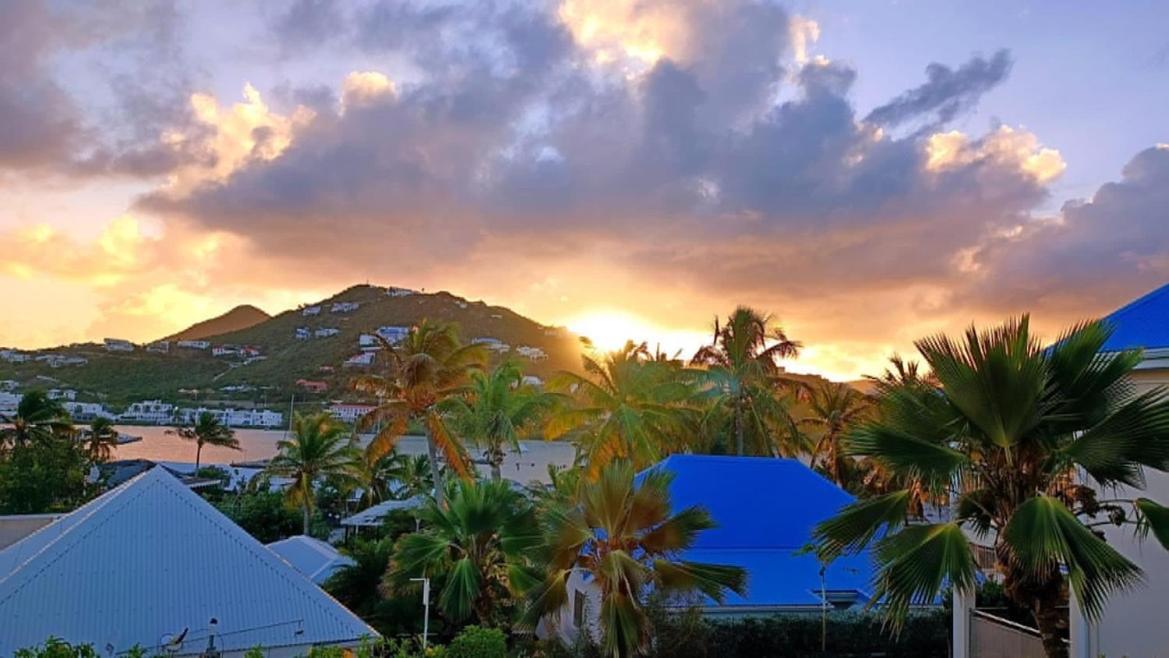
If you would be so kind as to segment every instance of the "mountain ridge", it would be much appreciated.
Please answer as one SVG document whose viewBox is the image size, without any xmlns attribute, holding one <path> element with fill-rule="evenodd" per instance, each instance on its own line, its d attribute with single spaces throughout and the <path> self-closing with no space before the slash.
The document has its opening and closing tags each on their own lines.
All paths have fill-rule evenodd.
<svg viewBox="0 0 1169 658">
<path fill-rule="evenodd" d="M 271 315 L 256 306 L 249 304 L 241 304 L 220 315 L 195 323 L 180 331 L 161 339 L 165 341 L 192 340 L 200 340 L 249 328 L 267 320 L 271 319 Z"/>
</svg>

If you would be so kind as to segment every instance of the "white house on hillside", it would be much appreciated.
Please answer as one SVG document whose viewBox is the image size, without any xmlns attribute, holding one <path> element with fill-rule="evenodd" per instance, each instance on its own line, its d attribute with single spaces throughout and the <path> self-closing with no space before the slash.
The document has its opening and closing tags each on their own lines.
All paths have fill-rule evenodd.
<svg viewBox="0 0 1169 658">
<path fill-rule="evenodd" d="M 104 338 L 104 346 L 107 351 L 116 352 L 132 352 L 135 348 L 134 344 L 127 340 L 112 338 Z"/>
</svg>

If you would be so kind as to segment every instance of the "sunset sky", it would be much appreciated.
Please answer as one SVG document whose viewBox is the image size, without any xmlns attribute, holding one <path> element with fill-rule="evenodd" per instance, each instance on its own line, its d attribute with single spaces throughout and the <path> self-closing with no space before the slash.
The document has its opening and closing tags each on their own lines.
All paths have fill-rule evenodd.
<svg viewBox="0 0 1169 658">
<path fill-rule="evenodd" d="M 1065 323 L 1106 312 L 1169 280 L 1169 13 L 1163 3 L 639 1 L 436 2 L 299 0 L 287 2 L 9 0 L 0 3 L 0 284 L 8 310 L 0 318 L 0 345 L 37 347 L 113 336 L 145 341 L 246 302 L 274 313 L 362 281 L 443 291 L 506 306 L 547 324 L 564 324 L 609 342 L 625 335 L 688 350 L 706 337 L 713 317 L 746 303 L 771 312 L 807 349 L 795 367 L 845 378 L 876 371 L 893 351 L 910 352 L 915 337 L 1030 311 L 1049 336 Z"/>
</svg>

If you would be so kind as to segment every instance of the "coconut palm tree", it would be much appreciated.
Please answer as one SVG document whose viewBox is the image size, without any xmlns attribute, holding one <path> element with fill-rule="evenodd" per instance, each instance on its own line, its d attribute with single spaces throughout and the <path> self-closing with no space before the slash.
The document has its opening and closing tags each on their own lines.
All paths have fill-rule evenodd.
<svg viewBox="0 0 1169 658">
<path fill-rule="evenodd" d="M 810 387 L 807 397 L 807 413 L 797 420 L 797 425 L 811 429 L 808 443 L 813 445 L 810 467 L 818 470 L 835 482 L 851 491 L 857 489 L 854 477 L 859 473 L 857 462 L 853 458 L 843 454 L 841 443 L 847 431 L 863 420 L 871 410 L 871 401 L 849 384 L 825 381 Z"/>
<path fill-rule="evenodd" d="M 271 461 L 268 468 L 273 474 L 294 479 L 296 484 L 288 491 L 300 502 L 303 513 L 303 534 L 308 534 L 314 499 L 314 486 L 320 477 L 333 477 L 345 480 L 356 480 L 360 452 L 350 444 L 350 430 L 326 412 L 308 416 L 297 414 L 293 416 L 291 427 L 291 438 L 277 442 L 279 452 Z"/>
<path fill-rule="evenodd" d="M 616 459 L 628 459 L 638 468 L 651 465 L 666 455 L 682 449 L 687 438 L 686 430 L 691 427 L 695 410 L 687 405 L 695 392 L 689 380 L 667 364 L 651 360 L 646 345 L 629 341 L 622 349 L 612 352 L 597 360 L 587 355 L 582 358 L 587 377 L 568 372 L 559 373 L 549 386 L 572 396 L 572 402 L 553 412 L 545 428 L 545 437 L 549 439 L 568 437 L 574 440 L 591 476 L 596 476 L 605 465 Z"/>
<path fill-rule="evenodd" d="M 557 616 L 568 600 L 567 581 L 574 571 L 584 571 L 599 587 L 601 600 L 600 621 L 604 654 L 617 658 L 637 655 L 648 650 L 651 628 L 642 600 L 650 590 L 668 596 L 701 594 L 721 602 L 728 591 L 743 593 L 747 574 L 739 567 L 698 563 L 678 559 L 678 555 L 693 544 L 700 532 L 716 526 L 707 512 L 695 506 L 673 513 L 668 492 L 672 474 L 661 470 L 649 470 L 637 482 L 632 464 L 619 460 L 604 467 L 597 481 L 581 483 L 572 502 L 551 508 L 543 514 L 542 525 L 545 536 L 546 575 L 542 583 L 529 592 L 525 621 L 533 626 L 546 616 Z"/>
<path fill-rule="evenodd" d="M 108 461 L 118 443 L 119 433 L 109 418 L 103 417 L 97 417 L 90 424 L 89 428 L 85 432 L 85 439 L 88 443 L 88 449 L 90 460 L 94 462 L 103 462 Z"/>
<path fill-rule="evenodd" d="M 44 391 L 33 390 L 26 393 L 21 397 L 14 414 L 8 415 L 0 414 L 0 422 L 6 426 L 0 429 L 0 448 L 27 445 L 31 443 L 46 443 L 54 439 L 73 435 L 73 426 L 68 414 L 58 401 L 50 399 Z"/>
<path fill-rule="evenodd" d="M 712 413 L 725 415 L 729 422 L 737 454 L 777 454 L 791 456 L 802 452 L 806 449 L 788 411 L 787 401 L 781 393 L 785 381 L 779 364 L 782 360 L 797 357 L 802 344 L 789 338 L 780 328 L 771 326 L 772 317 L 746 307 L 739 307 L 727 319 L 726 325 L 720 325 L 716 318 L 712 344 L 699 348 L 690 363 L 706 368 L 703 378 L 713 402 Z"/>
<path fill-rule="evenodd" d="M 467 393 L 462 396 L 449 398 L 441 403 L 441 410 L 450 418 L 452 426 L 461 438 L 483 448 L 494 479 L 501 480 L 501 468 L 506 448 L 519 451 L 519 439 L 524 433 L 533 429 L 557 403 L 559 396 L 541 390 L 523 382 L 523 373 L 517 362 L 506 359 L 489 372 L 473 371 Z"/>
<path fill-rule="evenodd" d="M 235 438 L 234 430 L 224 424 L 215 416 L 209 412 L 203 412 L 197 418 L 193 425 L 178 427 L 166 430 L 166 434 L 178 436 L 182 439 L 195 442 L 197 447 L 196 452 L 195 473 L 199 472 L 201 461 L 201 451 L 205 445 L 210 445 L 240 450 L 239 440 Z"/>
<path fill-rule="evenodd" d="M 460 479 L 449 484 L 447 507 L 432 501 L 418 512 L 424 530 L 401 537 L 384 581 L 386 590 L 397 591 L 409 586 L 411 578 L 444 575 L 444 582 L 439 593 L 438 606 L 447 620 L 457 623 L 473 617 L 481 625 L 496 626 L 510 622 L 512 615 L 509 607 L 518 595 L 537 581 L 538 576 L 527 560 L 541 540 L 530 504 L 504 481 L 479 481 Z"/>
<path fill-rule="evenodd" d="M 374 460 L 391 452 L 399 438 L 406 432 L 411 422 L 421 422 L 425 432 L 436 499 L 444 505 L 445 488 L 438 457 L 440 451 L 449 467 L 461 477 L 471 477 L 471 471 L 464 449 L 455 434 L 450 431 L 438 405 L 444 399 L 463 394 L 472 370 L 483 366 L 487 359 L 487 350 L 481 345 L 465 345 L 460 342 L 456 324 L 423 321 L 396 345 L 383 340 L 382 359 L 386 366 L 383 374 L 363 376 L 355 381 L 356 389 L 377 396 L 379 404 L 358 422 L 361 429 L 378 429 L 367 449 L 367 458 Z"/>
<path fill-rule="evenodd" d="M 1031 336 L 1027 316 L 987 331 L 968 330 L 961 339 L 937 336 L 918 341 L 917 347 L 939 385 L 917 376 L 885 388 L 875 418 L 855 428 L 846 441 L 847 453 L 876 461 L 902 484 L 902 489 L 852 504 L 814 530 L 821 552 L 827 557 L 873 544 L 879 572 L 874 600 L 881 601 L 896 624 L 912 603 L 933 598 L 949 582 L 962 589 L 973 586 L 976 567 L 964 529 L 992 539 L 1008 597 L 1032 612 L 1049 656 L 1067 655 L 1060 634 L 1065 582 L 1089 616 L 1098 617 L 1109 594 L 1137 583 L 1142 571 L 1093 532 L 1093 526 L 1114 523 L 1151 531 L 1164 544 L 1169 542 L 1169 509 L 1142 497 L 1133 501 L 1103 500 L 1097 490 L 1076 480 L 1077 467 L 1103 488 L 1120 485 L 1141 489 L 1143 469 L 1169 470 L 1169 394 L 1162 388 L 1134 395 L 1128 377 L 1142 357 L 1136 352 L 1100 353 L 1111 331 L 1103 322 L 1090 322 L 1074 327 L 1046 349 Z M 953 502 L 954 520 L 936 524 L 911 516 L 914 486 Z"/>
</svg>

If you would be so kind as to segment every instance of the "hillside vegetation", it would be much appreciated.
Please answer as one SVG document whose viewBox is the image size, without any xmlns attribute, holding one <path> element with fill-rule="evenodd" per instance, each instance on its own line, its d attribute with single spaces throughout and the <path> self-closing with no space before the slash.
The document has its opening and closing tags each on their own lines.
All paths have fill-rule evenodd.
<svg viewBox="0 0 1169 658">
<path fill-rule="evenodd" d="M 244 363 L 240 357 L 213 357 L 209 350 L 178 349 L 172 342 L 169 354 L 147 352 L 141 348 L 131 353 L 108 352 L 99 344 L 83 344 L 37 351 L 34 355 L 53 353 L 88 358 L 87 365 L 53 368 L 42 362 L 11 363 L 0 361 L 0 379 L 14 379 L 24 387 L 78 389 L 82 399 L 100 399 L 116 407 L 141 399 L 187 400 L 267 403 L 278 407 L 295 394 L 298 400 L 357 399 L 347 383 L 359 369 L 343 368 L 342 362 L 360 352 L 358 337 L 385 325 L 410 326 L 424 319 L 458 322 L 464 341 L 479 337 L 492 337 L 515 347 L 528 346 L 543 349 L 548 358 L 534 362 L 518 356 L 527 373 L 546 378 L 557 370 L 580 368 L 578 339 L 566 331 L 550 329 L 509 309 L 466 300 L 446 292 L 390 297 L 382 287 L 358 285 L 311 306 L 320 306 L 319 315 L 304 316 L 302 307 L 277 314 L 249 327 L 202 338 L 216 345 L 255 346 L 265 358 Z M 298 379 L 320 380 L 329 383 L 329 390 L 315 396 L 295 386 Z M 319 329 L 337 329 L 337 335 L 297 340 L 297 328 L 306 328 L 311 336 Z M 333 303 L 358 303 L 358 309 L 343 313 L 330 313 Z M 243 385 L 255 389 L 227 394 L 222 388 Z"/>
<path fill-rule="evenodd" d="M 264 311 L 252 305 L 240 305 L 219 316 L 197 323 L 162 340 L 199 340 L 249 328 L 270 319 L 270 315 Z"/>
</svg>

